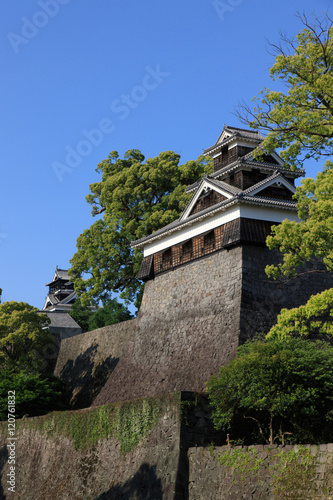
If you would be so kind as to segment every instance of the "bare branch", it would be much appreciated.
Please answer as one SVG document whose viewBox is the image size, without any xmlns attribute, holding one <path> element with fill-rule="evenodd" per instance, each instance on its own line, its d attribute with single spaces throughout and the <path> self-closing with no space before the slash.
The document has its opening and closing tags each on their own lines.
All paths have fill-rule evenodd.
<svg viewBox="0 0 333 500">
<path fill-rule="evenodd" d="M 257 424 L 261 435 L 262 435 L 265 440 L 267 444 L 270 444 L 266 437 L 265 437 L 261 426 L 259 421 L 253 417 L 251 416 L 249 416 L 243 415 L 243 418 L 250 419 L 254 420 Z"/>
<path fill-rule="evenodd" d="M 93 208 L 93 215 L 97 215 L 102 213 L 106 211 L 106 207 L 105 206 L 100 209 L 96 209 L 98 208 L 95 206 Z"/>
</svg>

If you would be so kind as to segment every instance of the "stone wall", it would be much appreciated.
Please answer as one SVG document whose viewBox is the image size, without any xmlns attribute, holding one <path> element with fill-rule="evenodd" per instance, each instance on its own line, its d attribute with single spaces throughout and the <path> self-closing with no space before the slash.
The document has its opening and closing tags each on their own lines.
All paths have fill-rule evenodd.
<svg viewBox="0 0 333 500">
<path fill-rule="evenodd" d="M 94 401 L 97 406 L 108 402 L 188 390 L 193 391 L 203 391 L 209 376 L 235 355 L 238 344 L 240 315 L 241 283 L 241 246 L 228 251 L 222 251 L 193 262 L 161 275 L 146 283 L 143 300 L 137 321 L 137 327 L 129 341 L 128 350 L 124 353 L 108 381 Z"/>
<path fill-rule="evenodd" d="M 66 381 L 69 393 L 71 407 L 76 408 L 84 408 L 89 407 L 114 370 L 128 346 L 129 339 L 136 327 L 136 319 L 113 325 L 108 326 L 73 337 L 62 340 L 56 366 L 54 371 L 55 375 Z"/>
<path fill-rule="evenodd" d="M 102 438 L 93 446 L 89 446 L 85 449 L 75 448 L 73 439 L 62 434 L 61 423 L 68 412 L 58 413 L 17 422 L 17 429 L 15 475 L 15 494 L 8 491 L 8 451 L 6 447 L 6 427 L 2 425 L 1 434 L 0 461 L 1 474 L 0 499 L 31 500 L 119 500 L 139 499 L 170 500 L 176 498 L 176 487 L 180 456 L 180 427 L 178 399 L 170 397 L 166 408 L 147 437 L 140 442 L 133 450 L 127 452 L 121 451 L 121 442 L 115 438 Z M 93 409 L 71 412 L 82 416 L 81 422 L 84 427 L 85 419 Z"/>
<path fill-rule="evenodd" d="M 312 294 L 333 286 L 333 274 L 311 273 L 286 283 L 278 283 L 267 278 L 264 270 L 266 265 L 278 261 L 278 255 L 264 247 L 248 245 L 240 245 L 227 250 L 223 250 L 160 275 L 146 283 L 143 300 L 137 321 L 137 326 L 125 352 L 108 381 L 94 401 L 94 404 L 180 391 L 204 391 L 206 382 L 211 374 L 216 374 L 219 368 L 235 356 L 238 345 L 257 332 L 267 333 L 276 321 L 278 314 L 282 307 L 294 307 L 305 303 Z"/>
<path fill-rule="evenodd" d="M 199 394 L 182 393 L 158 398 L 153 398 L 68 412 L 58 412 L 41 417 L 29 418 L 16 422 L 15 437 L 15 494 L 8 491 L 9 456 L 7 422 L 0 423 L 0 498 L 6 500 L 13 498 L 20 500 L 220 500 L 256 499 L 261 500 L 286 500 L 287 496 L 272 496 L 273 465 L 278 463 L 280 453 L 288 452 L 297 447 L 260 446 L 228 448 L 220 445 L 225 436 L 213 429 L 206 397 Z M 308 446 L 315 459 L 315 464 L 308 470 L 302 466 L 296 471 L 289 466 L 291 483 L 286 486 L 295 493 L 298 483 L 307 492 L 290 498 L 294 500 L 332 500 L 333 484 L 333 444 Z M 230 452 L 250 451 L 256 460 L 262 460 L 258 469 L 250 460 L 245 473 L 219 463 L 218 456 Z M 154 408 L 159 408 L 154 421 L 148 426 L 146 417 L 154 414 Z M 208 446 L 213 440 L 218 447 Z M 74 418 L 75 424 L 67 425 Z M 133 436 L 140 435 L 133 443 Z"/>
<path fill-rule="evenodd" d="M 269 280 L 264 272 L 266 264 L 277 263 L 278 255 L 264 247 L 249 245 L 240 245 L 208 255 L 162 274 L 147 282 L 139 315 L 136 319 L 101 329 L 62 341 L 55 373 L 66 381 L 72 392 L 72 404 L 77 408 L 180 391 L 204 391 L 206 381 L 234 356 L 239 344 L 257 332 L 267 333 L 276 321 L 277 316 L 282 307 L 294 307 L 305 303 L 311 295 L 333 286 L 333 274 L 311 273 L 285 283 Z"/>
<path fill-rule="evenodd" d="M 218 460 L 218 456 L 229 452 L 227 446 L 212 449 L 200 447 L 190 449 L 188 453 L 189 461 L 189 500 L 237 500 L 241 499 L 246 500 L 254 499 L 259 500 L 273 500 L 290 498 L 296 500 L 333 500 L 333 444 L 323 444 L 321 445 L 287 446 L 283 447 L 271 446 L 236 447 L 232 449 L 231 454 L 240 449 L 245 453 L 251 448 L 256 452 L 254 456 L 263 461 L 258 470 L 254 470 L 254 462 L 249 462 L 250 471 L 243 473 L 235 468 L 223 465 Z M 311 455 L 315 457 L 314 464 L 307 471 L 306 467 L 293 468 L 289 467 L 289 480 L 287 475 L 280 483 L 274 478 L 274 474 L 280 475 L 279 469 L 272 468 L 280 462 L 276 455 L 300 449 L 302 454 L 308 447 Z"/>
<path fill-rule="evenodd" d="M 281 262 L 280 254 L 265 247 L 242 245 L 242 289 L 240 319 L 240 342 L 242 342 L 257 332 L 267 333 L 276 322 L 277 316 L 282 308 L 293 308 L 305 304 L 311 295 L 321 292 L 333 286 L 333 273 L 315 272 L 316 268 L 309 263 L 304 270 L 311 270 L 311 272 L 290 280 L 277 281 L 267 278 L 265 271 L 266 265 L 272 264 L 276 265 Z"/>
<path fill-rule="evenodd" d="M 211 442 L 220 443 L 220 433 L 213 429 L 207 398 L 203 395 L 190 393 L 180 393 L 156 398 L 152 398 L 67 412 L 55 412 L 42 417 L 27 418 L 16 422 L 15 437 L 15 494 L 8 492 L 8 460 L 9 456 L 7 422 L 0 423 L 0 499 L 37 500 L 182 500 L 188 498 L 188 449 L 192 446 L 206 446 Z M 155 411 L 156 417 L 149 425 Z"/>
</svg>

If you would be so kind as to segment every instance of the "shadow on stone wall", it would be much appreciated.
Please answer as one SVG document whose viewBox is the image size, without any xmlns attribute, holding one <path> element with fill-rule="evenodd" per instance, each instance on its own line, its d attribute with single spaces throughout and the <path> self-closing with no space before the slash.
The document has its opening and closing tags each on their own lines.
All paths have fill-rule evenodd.
<svg viewBox="0 0 333 500">
<path fill-rule="evenodd" d="M 176 480 L 175 500 L 189 500 L 189 462 L 188 453 L 190 448 L 207 447 L 213 443 L 215 447 L 224 445 L 226 441 L 226 437 L 225 433 L 215 429 L 211 418 L 211 410 L 207 394 L 187 391 L 182 391 L 180 395 L 181 405 L 180 449 L 179 450 L 179 457 Z"/>
<path fill-rule="evenodd" d="M 162 484 L 160 479 L 156 475 L 156 466 L 151 466 L 145 462 L 131 479 L 122 484 L 116 484 L 107 491 L 98 496 L 95 500 L 163 500 Z"/>
<path fill-rule="evenodd" d="M 80 409 L 89 407 L 114 370 L 120 358 L 114 358 L 110 356 L 97 365 L 96 359 L 98 345 L 93 343 L 85 352 L 78 356 L 74 361 L 69 359 L 62 369 L 59 377 L 67 382 L 68 386 L 68 396 L 71 408 L 76 409 Z"/>
<path fill-rule="evenodd" d="M 6 445 L 0 449 L 0 477 L 2 476 L 2 472 L 6 463 L 7 463 L 8 457 L 8 450 Z M 2 486 L 0 481 L 0 499 L 6 500 L 5 499 L 7 498 L 5 494 Z"/>
</svg>

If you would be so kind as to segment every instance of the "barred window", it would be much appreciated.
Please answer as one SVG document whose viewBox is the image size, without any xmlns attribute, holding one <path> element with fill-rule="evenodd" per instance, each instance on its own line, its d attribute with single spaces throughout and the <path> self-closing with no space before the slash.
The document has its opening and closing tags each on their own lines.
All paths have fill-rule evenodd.
<svg viewBox="0 0 333 500">
<path fill-rule="evenodd" d="M 215 249 L 215 234 L 213 229 L 212 231 L 211 231 L 204 235 L 204 245 L 203 249 L 206 251 L 211 251 Z"/>
<path fill-rule="evenodd" d="M 169 248 L 162 253 L 162 264 L 163 270 L 168 268 L 172 266 L 172 250 L 173 249 Z"/>
<path fill-rule="evenodd" d="M 193 254 L 193 246 L 192 239 L 186 242 L 182 245 L 181 254 L 182 259 L 187 258 L 191 258 Z"/>
</svg>

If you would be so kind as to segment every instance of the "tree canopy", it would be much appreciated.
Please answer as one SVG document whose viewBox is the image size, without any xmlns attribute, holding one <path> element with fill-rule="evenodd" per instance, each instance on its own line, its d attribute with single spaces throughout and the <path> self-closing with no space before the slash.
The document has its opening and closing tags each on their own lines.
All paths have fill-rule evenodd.
<svg viewBox="0 0 333 500">
<path fill-rule="evenodd" d="M 299 16 L 305 28 L 294 39 L 281 35 L 281 42 L 277 45 L 271 44 L 276 54 L 276 60 L 270 71 L 270 75 L 273 81 L 280 80 L 286 87 L 286 91 L 272 90 L 265 88 L 260 92 L 259 96 L 253 99 L 254 105 L 243 104 L 238 107 L 236 114 L 240 120 L 254 128 L 269 132 L 261 147 L 262 152 L 282 148 L 281 156 L 293 169 L 302 164 L 302 159 L 312 157 L 316 159 L 333 155 L 333 22 L 327 15 L 316 17 L 310 22 L 304 13 Z"/>
<path fill-rule="evenodd" d="M 130 247 L 130 242 L 150 234 L 176 219 L 184 208 L 190 197 L 185 191 L 185 187 L 201 178 L 204 172 L 210 173 L 213 168 L 210 158 L 201 156 L 195 161 L 188 161 L 184 165 L 179 164 L 180 156 L 172 151 L 163 152 L 157 157 L 146 159 L 139 150 L 129 150 L 122 160 L 116 151 L 111 152 L 108 158 L 98 164 L 97 171 L 102 174 L 102 180 L 90 185 L 90 193 L 86 199 L 92 207 L 92 215 L 99 218 L 77 238 L 77 251 L 72 258 L 69 273 L 73 281 L 78 296 L 83 304 L 94 303 L 109 298 L 112 292 L 118 292 L 123 299 L 130 301 L 139 300 L 142 286 L 136 277 L 142 261 L 142 252 L 137 249 L 133 251 Z"/>
<path fill-rule="evenodd" d="M 267 244 L 270 249 L 276 249 L 283 253 L 283 262 L 277 266 L 271 265 L 266 267 L 267 275 L 276 279 L 283 277 L 292 278 L 300 274 L 313 274 L 313 279 L 320 273 L 333 271 L 333 163 L 328 161 L 323 172 L 319 173 L 315 180 L 308 178 L 302 181 L 302 185 L 296 189 L 296 195 L 298 214 L 301 222 L 294 222 L 286 219 L 278 226 L 272 228 L 272 235 L 267 238 Z M 314 335 L 320 337 L 331 338 L 333 331 L 332 325 L 333 307 L 333 289 L 331 288 L 310 298 L 306 304 L 289 310 L 284 308 L 279 315 L 277 323 L 269 332 L 268 337 L 284 339 L 298 335 L 310 337 Z M 308 263 L 307 267 L 303 266 Z"/>
<path fill-rule="evenodd" d="M 27 303 L 11 301 L 0 304 L 0 365 L 9 367 L 30 368 L 36 366 L 37 360 L 36 353 L 52 341 L 48 328 L 50 321 L 46 314 L 40 314 L 37 309 Z"/>
<path fill-rule="evenodd" d="M 279 80 L 286 87 L 286 91 L 263 89 L 257 98 L 254 98 L 254 107 L 244 104 L 239 107 L 237 113 L 240 119 L 248 125 L 268 132 L 267 136 L 256 153 L 259 157 L 264 153 L 282 147 L 280 154 L 291 169 L 302 166 L 306 159 L 313 158 L 317 160 L 327 158 L 333 154 L 333 22 L 327 14 L 320 17 L 314 17 L 311 22 L 305 14 L 299 16 L 304 28 L 294 39 L 282 34 L 279 45 L 272 45 L 276 55 L 275 63 L 270 70 L 270 75 L 273 81 Z M 275 279 L 282 278 L 292 278 L 301 273 L 331 272 L 333 268 L 333 162 L 327 160 L 323 172 L 318 174 L 316 179 L 306 178 L 297 189 L 295 196 L 300 222 L 284 220 L 280 225 L 272 228 L 272 235 L 267 238 L 267 244 L 270 249 L 279 250 L 283 255 L 283 262 L 277 266 L 266 266 L 266 273 Z M 330 292 L 318 295 L 300 308 L 281 311 L 277 325 L 271 330 L 270 335 L 279 338 L 286 338 L 297 334 L 308 335 L 328 333 L 329 327 L 328 319 L 332 312 L 332 300 Z"/>
<path fill-rule="evenodd" d="M 323 442 L 327 439 L 332 439 L 333 402 L 332 398 L 333 382 L 333 348 L 329 343 L 299 339 L 292 339 L 288 341 L 267 342 L 263 341 L 249 342 L 240 347 L 236 358 L 220 369 L 219 375 L 210 379 L 207 384 L 209 398 L 213 408 L 212 416 L 215 427 L 230 433 L 231 439 L 240 438 L 246 440 L 249 444 L 262 442 L 269 444 L 289 442 L 294 443 Z M 252 421 L 253 427 L 248 427 Z"/>
<path fill-rule="evenodd" d="M 277 278 L 282 275 L 289 277 L 295 276 L 300 270 L 299 266 L 311 260 L 323 264 L 323 268 L 329 271 L 333 271 L 333 163 L 328 161 L 323 172 L 318 173 L 316 179 L 308 178 L 304 179 L 301 186 L 297 187 L 295 197 L 297 201 L 297 208 L 300 222 L 296 222 L 285 219 L 280 225 L 273 228 L 273 234 L 267 238 L 267 244 L 270 249 L 277 249 L 283 253 L 283 263 L 278 266 L 267 266 L 266 271 L 268 275 Z"/>
<path fill-rule="evenodd" d="M 125 305 L 119 302 L 115 298 L 104 302 L 103 307 L 99 307 L 96 311 L 92 311 L 88 306 L 83 306 L 79 300 L 75 301 L 69 313 L 80 326 L 83 332 L 91 331 L 105 326 L 129 320 L 133 318 L 133 316 Z"/>
<path fill-rule="evenodd" d="M 277 323 L 270 330 L 266 337 L 268 339 L 286 340 L 293 337 L 300 336 L 307 338 L 319 337 L 332 340 L 333 336 L 333 287 L 321 293 L 312 296 L 306 304 L 297 308 L 287 309 L 282 309 L 278 317 Z"/>
<path fill-rule="evenodd" d="M 15 391 L 15 400 L 16 404 L 15 415 L 21 418 L 24 414 L 39 415 L 54 410 L 62 409 L 65 396 L 65 384 L 60 380 L 45 372 L 45 365 L 42 361 L 40 355 L 44 349 L 54 342 L 48 328 L 50 321 L 46 314 L 39 313 L 37 309 L 27 303 L 11 301 L 0 304 L 0 421 L 8 418 L 8 390 Z"/>
<path fill-rule="evenodd" d="M 66 400 L 64 396 L 65 390 L 65 383 L 61 380 L 51 375 L 45 375 L 35 372 L 24 370 L 11 370 L 6 368 L 1 370 L 0 375 L 0 421 L 8 420 L 8 391 L 15 391 L 15 418 L 21 418 L 27 414 L 30 416 L 42 415 L 51 411 L 64 410 L 66 407 Z"/>
</svg>

